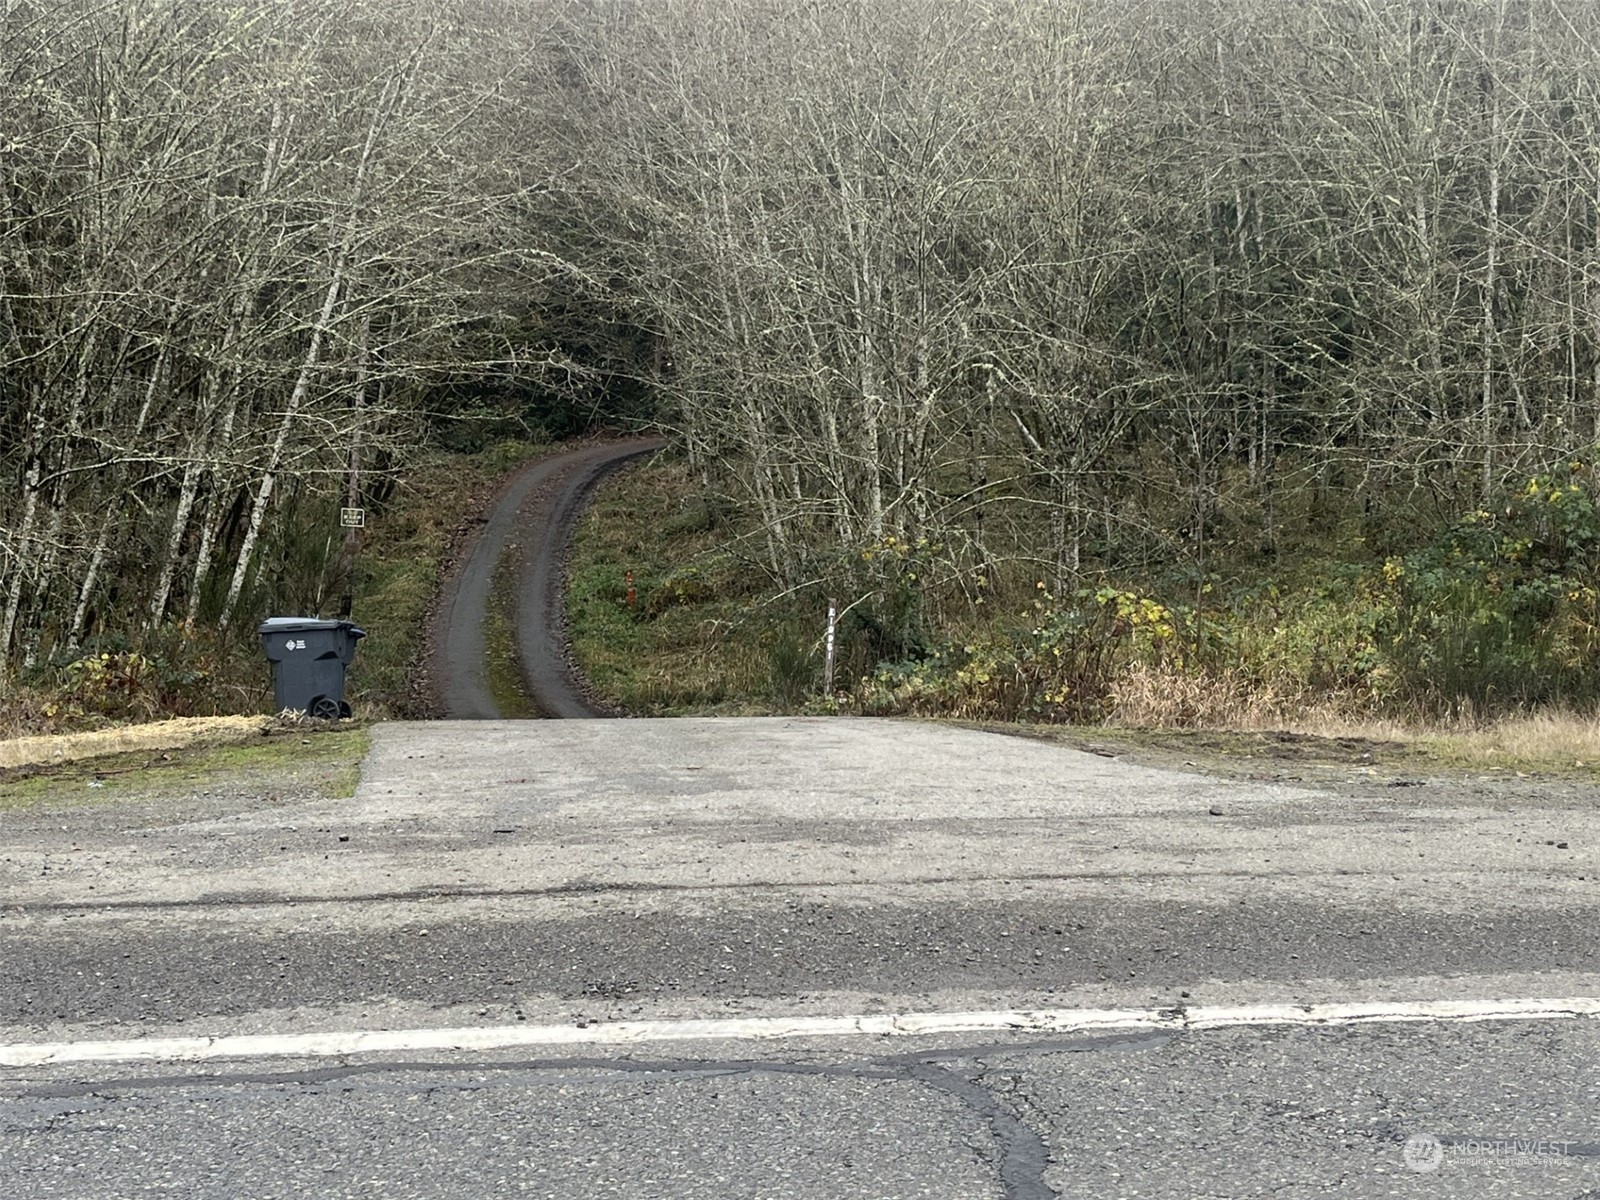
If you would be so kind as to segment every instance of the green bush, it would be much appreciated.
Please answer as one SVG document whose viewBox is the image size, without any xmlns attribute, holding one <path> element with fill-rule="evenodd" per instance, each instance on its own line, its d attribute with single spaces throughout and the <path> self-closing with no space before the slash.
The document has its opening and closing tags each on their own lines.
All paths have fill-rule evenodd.
<svg viewBox="0 0 1600 1200">
<path fill-rule="evenodd" d="M 1056 721 L 1094 721 L 1105 717 L 1116 674 L 1130 662 L 1159 663 L 1179 654 L 1177 612 L 1153 598 L 1109 587 L 1079 590 L 1061 603 L 1047 593 L 1041 582 L 1030 626 L 997 628 L 958 645 L 944 645 L 917 659 L 884 663 L 858 686 L 856 700 L 862 711 L 875 714 L 951 715 L 974 719 Z"/>
<path fill-rule="evenodd" d="M 1435 709 L 1493 711 L 1539 704 L 1584 702 L 1596 698 L 1595 671 L 1600 643 L 1596 636 L 1597 553 L 1600 549 L 1600 513 L 1576 463 L 1565 475 L 1537 475 L 1497 513 L 1480 508 L 1454 523 L 1431 546 L 1383 564 L 1382 579 L 1389 608 L 1383 627 L 1390 658 L 1409 700 Z"/>
</svg>

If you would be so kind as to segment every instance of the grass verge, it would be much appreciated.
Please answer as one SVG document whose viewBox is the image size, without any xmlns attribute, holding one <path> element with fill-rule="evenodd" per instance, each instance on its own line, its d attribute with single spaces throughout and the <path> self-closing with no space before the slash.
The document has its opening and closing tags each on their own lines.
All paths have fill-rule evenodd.
<svg viewBox="0 0 1600 1200">
<path fill-rule="evenodd" d="M 50 767 L 0 772 L 0 811 L 154 799 L 227 787 L 248 790 L 268 798 L 286 794 L 336 799 L 353 795 L 360 776 L 360 766 L 371 743 L 366 728 L 325 730 L 284 728 L 246 744 L 120 754 Z"/>
<path fill-rule="evenodd" d="M 576 663 L 604 698 L 639 716 L 756 715 L 780 710 L 771 694 L 771 651 L 778 627 L 773 606 L 760 603 L 763 578 L 730 541 L 731 515 L 701 495 L 684 464 L 664 454 L 614 473 L 601 484 L 576 528 L 568 570 L 567 609 Z"/>
</svg>

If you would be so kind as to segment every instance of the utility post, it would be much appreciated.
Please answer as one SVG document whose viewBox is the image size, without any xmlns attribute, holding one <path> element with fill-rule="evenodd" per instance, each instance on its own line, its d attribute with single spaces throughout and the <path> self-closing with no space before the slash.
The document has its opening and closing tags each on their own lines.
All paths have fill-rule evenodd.
<svg viewBox="0 0 1600 1200">
<path fill-rule="evenodd" d="M 365 511 L 360 505 L 360 483 L 362 440 L 366 391 L 368 383 L 368 347 L 370 328 L 370 317 L 363 321 L 360 331 L 353 405 L 354 410 L 347 465 L 346 494 L 340 517 L 344 533 L 337 565 L 336 580 L 340 591 L 339 618 L 348 619 L 353 612 L 354 567 L 362 530 L 365 523 Z"/>
</svg>

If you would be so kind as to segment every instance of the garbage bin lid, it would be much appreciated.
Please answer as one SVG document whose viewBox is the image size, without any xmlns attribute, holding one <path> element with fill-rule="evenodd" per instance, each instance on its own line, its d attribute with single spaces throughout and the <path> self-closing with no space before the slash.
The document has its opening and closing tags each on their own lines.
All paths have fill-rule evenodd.
<svg viewBox="0 0 1600 1200">
<path fill-rule="evenodd" d="M 281 633 L 315 631 L 348 630 L 351 635 L 358 638 L 365 636 L 365 632 L 355 628 L 351 622 L 340 620 L 329 620 L 301 617 L 272 617 L 264 621 L 257 631 L 263 635 Z"/>
</svg>

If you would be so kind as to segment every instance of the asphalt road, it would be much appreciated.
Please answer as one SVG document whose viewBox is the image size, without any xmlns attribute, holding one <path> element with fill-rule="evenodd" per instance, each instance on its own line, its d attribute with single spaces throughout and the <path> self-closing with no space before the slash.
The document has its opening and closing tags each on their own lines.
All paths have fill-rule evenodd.
<svg viewBox="0 0 1600 1200">
<path fill-rule="evenodd" d="M 0 1148 L 0 1197 L 186 1196 L 1071 1197 L 1391 1196 L 1600 1198 L 1600 1081 L 1594 1018 L 1310 1024 L 1299 1005 L 1599 997 L 1600 822 L 1593 787 L 1537 781 L 1510 788 L 1457 779 L 1361 781 L 1333 792 L 1156 770 L 1028 740 L 908 722 L 778 720 L 447 723 L 383 726 L 354 799 L 192 795 L 181 804 L 73 805 L 5 814 L 0 827 Z M 1012 1010 L 1157 1013 L 1136 1028 L 1013 1027 Z M 946 1014 L 942 1033 L 849 1033 L 889 1014 Z M 780 1036 L 796 1019 L 844 1017 L 813 1036 Z M 422 1030 L 374 1050 L 357 1033 Z M 139 1058 L 155 1038 L 197 1039 Z M 953 1029 L 948 1013 L 990 1014 Z"/>
</svg>

